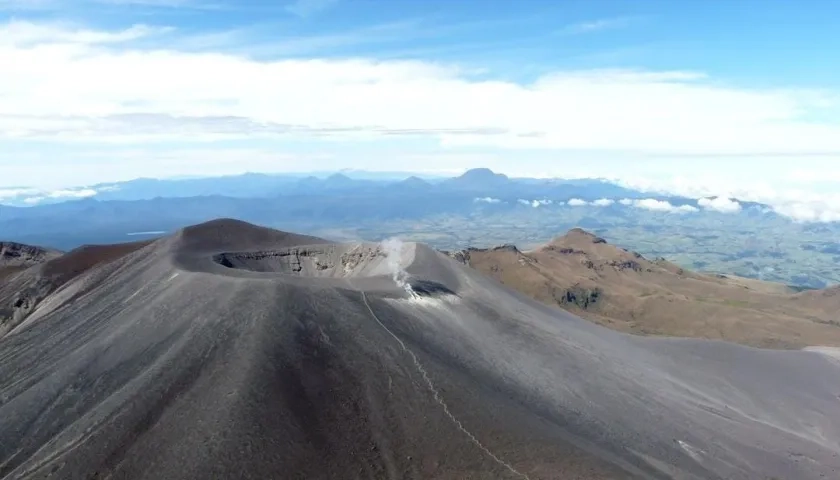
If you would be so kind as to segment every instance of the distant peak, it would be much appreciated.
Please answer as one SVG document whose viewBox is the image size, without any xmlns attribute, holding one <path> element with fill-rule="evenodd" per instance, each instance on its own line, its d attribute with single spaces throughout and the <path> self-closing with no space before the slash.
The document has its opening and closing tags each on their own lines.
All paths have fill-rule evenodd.
<svg viewBox="0 0 840 480">
<path fill-rule="evenodd" d="M 411 176 L 401 181 L 402 184 L 413 185 L 426 185 L 429 183 L 424 180 L 416 176 Z"/>
<path fill-rule="evenodd" d="M 508 177 L 503 174 L 499 174 L 494 172 L 488 168 L 474 168 L 467 171 L 458 178 L 479 179 L 485 179 L 489 178 L 500 179 L 507 179 Z"/>
<path fill-rule="evenodd" d="M 342 173 L 334 173 L 326 178 L 326 180 L 331 181 L 352 181 L 352 179 L 348 176 Z"/>
<path fill-rule="evenodd" d="M 583 229 L 578 227 L 575 227 L 567 232 L 567 234 L 562 237 L 558 239 L 571 238 L 583 238 L 588 240 L 594 243 L 608 243 L 605 239 Z"/>
</svg>

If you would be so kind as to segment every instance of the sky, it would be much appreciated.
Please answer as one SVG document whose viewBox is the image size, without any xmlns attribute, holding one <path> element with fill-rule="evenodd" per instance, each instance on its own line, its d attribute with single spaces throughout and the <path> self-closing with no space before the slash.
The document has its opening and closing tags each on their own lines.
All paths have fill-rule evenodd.
<svg viewBox="0 0 840 480">
<path fill-rule="evenodd" d="M 840 221 L 840 35 L 840 3 L 824 1 L 750 0 L 615 1 L 341 0 L 240 1 L 218 0 L 0 0 L 0 189 L 28 187 L 59 189 L 145 177 L 355 169 L 457 174 L 469 168 L 487 167 L 512 176 L 609 178 L 626 185 L 691 196 L 722 195 L 768 203 L 800 220 Z"/>
</svg>

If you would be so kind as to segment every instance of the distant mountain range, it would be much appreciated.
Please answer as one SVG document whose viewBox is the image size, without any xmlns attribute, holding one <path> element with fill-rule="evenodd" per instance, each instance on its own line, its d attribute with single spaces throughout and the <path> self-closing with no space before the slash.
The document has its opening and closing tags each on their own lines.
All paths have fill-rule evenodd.
<svg viewBox="0 0 840 480">
<path fill-rule="evenodd" d="M 187 225 L 225 216 L 274 227 L 309 230 L 363 222 L 419 219 L 442 214 L 468 215 L 528 208 L 564 208 L 591 205 L 606 209 L 615 214 L 635 207 L 664 212 L 685 213 L 698 212 L 701 208 L 696 199 L 651 194 L 626 188 L 603 180 L 521 179 L 508 177 L 480 167 L 455 178 L 433 179 L 411 176 L 398 180 L 391 176 L 384 178 L 354 178 L 341 172 L 324 177 L 256 174 L 252 173 L 228 177 L 166 180 L 140 179 L 119 183 L 95 185 L 74 191 L 79 198 L 68 200 L 58 195 L 35 197 L 18 196 L 0 208 L 0 237 L 67 250 L 88 243 L 112 243 L 138 239 L 126 237 L 132 233 L 169 232 Z"/>
<path fill-rule="evenodd" d="M 162 179 L 142 178 L 121 182 L 105 183 L 54 190 L 42 190 L 26 187 L 0 190 L 0 204 L 24 207 L 59 203 L 86 198 L 95 198 L 102 201 L 115 200 L 147 200 L 159 197 L 184 197 L 218 195 L 240 198 L 260 198 L 287 194 L 341 191 L 347 189 L 361 189 L 372 186 L 398 183 L 410 177 L 418 180 L 435 182 L 443 179 L 438 177 L 396 172 L 367 172 L 351 170 L 339 172 L 314 172 L 310 174 L 281 174 L 247 173 L 239 175 L 216 177 L 193 177 Z"/>
<path fill-rule="evenodd" d="M 5 206 L 33 207 L 92 198 L 101 201 L 128 201 L 205 196 L 223 196 L 235 198 L 266 198 L 295 195 L 332 195 L 338 193 L 364 194 L 411 191 L 430 191 L 476 195 L 489 195 L 507 200 L 545 196 L 559 199 L 579 197 L 585 200 L 617 197 L 640 198 L 642 192 L 622 187 L 608 181 L 599 179 L 549 179 L 511 178 L 484 168 L 476 168 L 454 178 L 431 177 L 407 173 L 403 174 L 393 173 L 380 174 L 357 172 L 340 172 L 327 175 L 279 175 L 252 173 L 232 176 L 200 178 L 164 179 L 141 178 L 124 182 L 98 184 L 52 191 L 41 191 L 30 188 L 10 189 L 1 199 Z"/>
</svg>

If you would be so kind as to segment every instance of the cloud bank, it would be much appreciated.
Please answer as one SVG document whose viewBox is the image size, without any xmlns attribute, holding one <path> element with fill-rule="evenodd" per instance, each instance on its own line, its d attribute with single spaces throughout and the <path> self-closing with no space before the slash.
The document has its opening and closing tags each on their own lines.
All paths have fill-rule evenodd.
<svg viewBox="0 0 840 480">
<path fill-rule="evenodd" d="M 618 184 L 626 187 L 654 193 L 678 195 L 698 199 L 698 203 L 702 208 L 733 213 L 742 209 L 741 200 L 766 204 L 776 213 L 798 222 L 829 222 L 840 221 L 840 185 L 831 183 L 830 172 L 822 169 L 836 168 L 840 164 L 839 159 L 816 163 L 830 179 L 825 185 L 815 182 L 811 185 L 802 185 L 797 188 L 795 183 L 789 185 L 759 181 L 745 181 L 737 179 L 706 178 L 701 175 L 691 179 L 678 176 L 664 179 L 634 178 L 613 179 Z"/>
<path fill-rule="evenodd" d="M 164 25 L 137 25 L 118 30 L 102 30 L 57 24 L 11 21 L 0 25 L 0 98 L 0 138 L 138 142 L 172 139 L 202 141 L 260 136 L 335 137 L 366 139 L 388 136 L 428 136 L 448 147 L 471 146 L 696 154 L 742 154 L 840 152 L 840 125 L 805 121 L 804 112 L 817 112 L 840 105 L 836 95 L 798 89 L 750 90 L 722 85 L 695 72 L 615 70 L 555 71 L 524 85 L 497 79 L 479 79 L 458 66 L 429 62 L 356 58 L 286 59 L 257 60 L 243 53 L 193 51 L 184 34 Z M 150 78 L 147 72 L 167 72 Z"/>
<path fill-rule="evenodd" d="M 57 201 L 79 199 L 91 197 L 96 195 L 100 192 L 92 188 L 84 187 L 72 188 L 54 190 L 42 190 L 31 188 L 9 189 L 0 189 L 0 201 L 6 201 L 11 200 L 28 205 L 36 205 L 44 202 L 48 200 Z M 108 187 L 100 189 L 100 191 L 109 191 Z M 111 191 L 117 187 L 111 187 Z"/>
</svg>

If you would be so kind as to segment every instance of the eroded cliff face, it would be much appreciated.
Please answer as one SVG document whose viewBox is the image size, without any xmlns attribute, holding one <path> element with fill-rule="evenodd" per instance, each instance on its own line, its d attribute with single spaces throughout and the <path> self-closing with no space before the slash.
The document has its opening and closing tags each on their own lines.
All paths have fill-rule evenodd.
<svg viewBox="0 0 840 480">
<path fill-rule="evenodd" d="M 62 254 L 58 251 L 35 246 L 27 245 L 14 242 L 0 242 L 0 268 L 6 267 L 13 268 L 25 268 L 45 262 Z"/>
</svg>

